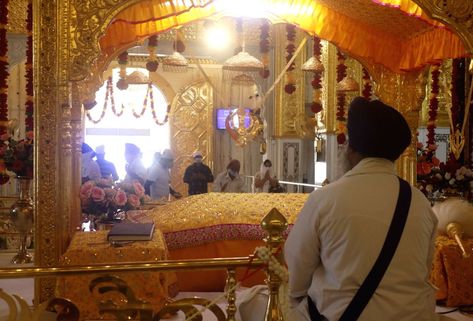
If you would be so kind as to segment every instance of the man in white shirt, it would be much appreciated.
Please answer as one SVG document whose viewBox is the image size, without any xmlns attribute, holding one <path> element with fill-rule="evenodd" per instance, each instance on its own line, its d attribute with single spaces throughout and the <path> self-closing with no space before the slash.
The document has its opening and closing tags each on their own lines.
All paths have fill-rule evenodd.
<svg viewBox="0 0 473 321">
<path fill-rule="evenodd" d="M 307 301 L 311 299 L 321 316 L 321 320 L 337 321 L 341 316 L 371 269 L 379 255 L 392 219 L 399 192 L 399 183 L 395 171 L 394 162 L 411 142 L 411 133 L 405 120 L 396 110 L 378 101 L 370 102 L 358 96 L 350 105 L 347 124 L 349 140 L 346 156 L 353 168 L 337 181 L 313 192 L 301 211 L 285 245 L 285 256 L 289 270 L 290 296 L 293 302 L 291 321 L 311 320 Z M 434 289 L 428 283 L 432 260 L 437 221 L 424 194 L 412 187 L 412 196 L 407 221 L 395 254 L 379 285 L 358 320 L 369 321 L 436 321 Z"/>
<path fill-rule="evenodd" d="M 240 168 L 240 163 L 237 159 L 232 159 L 227 166 L 227 170 L 217 175 L 213 185 L 213 192 L 239 193 L 245 192 L 244 187 L 244 182 L 242 178 L 239 174 Z"/>
<path fill-rule="evenodd" d="M 161 199 L 168 200 L 170 194 L 177 198 L 182 198 L 181 194 L 173 190 L 170 185 L 170 169 L 172 168 L 174 159 L 172 152 L 168 149 L 165 149 L 162 154 L 155 154 L 155 161 L 153 165 L 148 169 L 148 173 L 147 180 L 145 186 L 145 190 L 149 190 L 149 194 L 151 198 L 157 200 Z"/>
</svg>

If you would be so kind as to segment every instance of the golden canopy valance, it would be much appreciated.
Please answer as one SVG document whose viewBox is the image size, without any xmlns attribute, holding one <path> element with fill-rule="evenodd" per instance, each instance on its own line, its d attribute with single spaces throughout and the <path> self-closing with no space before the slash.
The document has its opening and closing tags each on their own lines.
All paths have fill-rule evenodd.
<svg viewBox="0 0 473 321">
<path fill-rule="evenodd" d="M 461 39 L 440 23 L 428 18 L 416 4 L 408 0 L 367 0 L 347 1 L 325 0 L 316 1 L 308 0 L 285 1 L 281 0 L 260 0 L 268 10 L 264 14 L 274 22 L 285 22 L 294 23 L 304 30 L 332 42 L 351 55 L 381 64 L 393 71 L 398 72 L 416 69 L 424 65 L 447 58 L 461 57 L 467 54 Z M 100 42 L 102 53 L 101 62 L 107 62 L 120 51 L 134 43 L 139 42 L 151 35 L 204 18 L 217 17 L 229 13 L 222 10 L 222 2 L 231 2 L 231 0 L 196 0 L 192 1 L 172 0 L 145 0 L 129 7 L 117 15 L 108 28 Z"/>
</svg>

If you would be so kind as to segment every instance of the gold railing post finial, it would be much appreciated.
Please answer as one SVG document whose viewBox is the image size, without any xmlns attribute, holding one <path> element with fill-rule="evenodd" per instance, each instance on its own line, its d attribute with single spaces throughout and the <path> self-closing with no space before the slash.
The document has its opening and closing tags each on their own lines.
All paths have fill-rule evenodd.
<svg viewBox="0 0 473 321">
<path fill-rule="evenodd" d="M 282 264 L 284 264 L 283 252 L 281 248 L 284 242 L 283 232 L 287 229 L 288 224 L 286 218 L 274 207 L 263 219 L 260 226 L 267 232 L 268 236 L 264 238 L 264 240 L 272 255 Z M 279 301 L 279 289 L 282 280 L 276 273 L 268 268 L 266 271 L 267 275 L 266 281 L 269 292 L 269 296 L 265 316 L 265 321 L 283 321 L 283 314 L 278 303 Z"/>
</svg>

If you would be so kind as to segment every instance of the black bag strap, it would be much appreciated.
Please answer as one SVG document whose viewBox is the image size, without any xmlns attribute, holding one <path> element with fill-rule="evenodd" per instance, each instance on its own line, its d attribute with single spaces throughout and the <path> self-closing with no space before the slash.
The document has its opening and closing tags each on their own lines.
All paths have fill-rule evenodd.
<svg viewBox="0 0 473 321">
<path fill-rule="evenodd" d="M 407 218 L 410 206 L 412 194 L 410 185 L 404 180 L 398 177 L 400 183 L 399 194 L 394 214 L 384 243 L 379 256 L 368 275 L 360 287 L 341 317 L 338 321 L 353 321 L 357 320 L 368 303 L 382 279 L 394 255 L 399 243 Z"/>
</svg>

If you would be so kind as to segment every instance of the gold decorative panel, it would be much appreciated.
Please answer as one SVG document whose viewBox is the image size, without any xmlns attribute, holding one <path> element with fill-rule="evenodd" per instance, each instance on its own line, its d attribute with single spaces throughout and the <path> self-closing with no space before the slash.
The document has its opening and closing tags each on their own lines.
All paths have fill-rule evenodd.
<svg viewBox="0 0 473 321">
<path fill-rule="evenodd" d="M 171 186 L 182 194 L 187 196 L 187 184 L 183 183 L 183 178 L 185 170 L 192 162 L 192 153 L 197 150 L 203 152 L 204 162 L 210 165 L 213 160 L 213 147 L 212 143 L 213 131 L 212 125 L 213 121 L 213 90 L 208 82 L 197 82 L 186 87 L 177 95 L 173 103 L 170 116 L 171 148 L 175 155 L 174 165 L 171 172 Z"/>
</svg>

